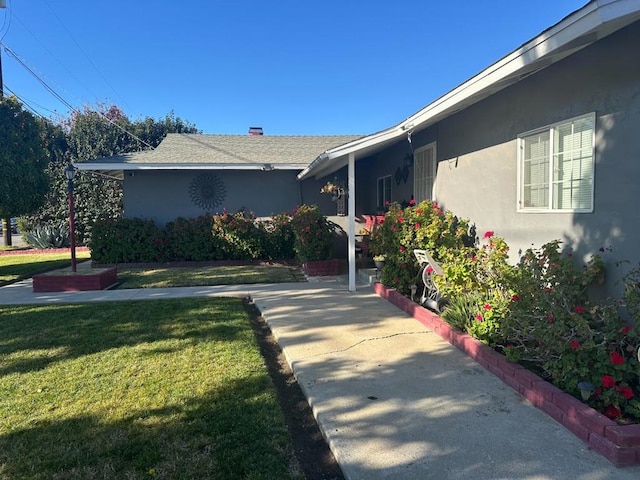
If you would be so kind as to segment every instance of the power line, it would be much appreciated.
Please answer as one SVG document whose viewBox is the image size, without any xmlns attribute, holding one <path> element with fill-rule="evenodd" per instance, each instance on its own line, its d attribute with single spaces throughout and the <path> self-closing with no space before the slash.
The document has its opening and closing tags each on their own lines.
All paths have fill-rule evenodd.
<svg viewBox="0 0 640 480">
<path fill-rule="evenodd" d="M 69 37 L 93 67 L 106 84 L 116 95 L 124 104 L 125 106 L 129 106 L 126 101 L 122 98 L 96 65 L 83 49 L 70 32 L 55 11 L 46 0 L 44 0 L 46 5 L 57 20 L 63 28 Z"/>
<path fill-rule="evenodd" d="M 21 25 L 40 45 L 70 76 L 89 93 L 93 94 L 89 88 L 71 71 L 67 68 L 57 56 L 38 38 L 20 18 L 16 15 L 15 17 Z"/>
<path fill-rule="evenodd" d="M 12 16 L 12 8 L 6 8 L 5 11 L 5 15 L 3 21 L 2 27 L 0 27 L 0 42 L 2 41 L 8 32 L 11 25 Z M 7 18 L 9 19 L 8 24 L 7 22 Z M 5 28 L 5 24 L 6 26 L 6 31 Z M 1 32 L 4 30 L 4 33 Z"/>
<path fill-rule="evenodd" d="M 28 107 L 31 112 L 38 116 L 42 118 L 47 119 L 40 111 L 44 110 L 49 113 L 59 117 L 62 119 L 63 115 L 58 112 L 49 109 L 32 101 L 25 98 L 21 96 L 9 87 L 8 85 L 4 84 L 4 88 L 11 94 L 20 100 L 20 102 Z M 37 109 L 33 106 L 34 104 L 37 108 Z"/>
<path fill-rule="evenodd" d="M 15 52 L 5 44 L 0 44 L 8 54 L 18 62 L 28 72 L 51 94 L 60 102 L 67 107 L 73 112 L 80 114 L 81 112 L 67 101 L 43 80 L 32 68 L 27 65 L 25 61 L 18 56 L 16 52 Z M 115 127 L 151 149 L 155 148 L 140 138 L 109 118 L 101 112 L 97 111 L 95 113 Z"/>
</svg>

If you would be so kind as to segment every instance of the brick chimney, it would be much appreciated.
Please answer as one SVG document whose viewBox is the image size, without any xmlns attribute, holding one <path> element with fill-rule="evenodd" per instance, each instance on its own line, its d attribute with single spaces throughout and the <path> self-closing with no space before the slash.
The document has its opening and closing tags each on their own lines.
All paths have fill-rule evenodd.
<svg viewBox="0 0 640 480">
<path fill-rule="evenodd" d="M 248 132 L 250 136 L 261 136 L 263 135 L 263 131 L 262 127 L 250 127 Z"/>
</svg>

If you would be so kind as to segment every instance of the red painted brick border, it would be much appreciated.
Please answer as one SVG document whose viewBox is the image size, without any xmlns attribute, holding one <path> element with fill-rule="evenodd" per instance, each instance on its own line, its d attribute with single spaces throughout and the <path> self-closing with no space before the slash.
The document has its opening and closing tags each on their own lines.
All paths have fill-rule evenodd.
<svg viewBox="0 0 640 480">
<path fill-rule="evenodd" d="M 117 282 L 117 270 L 115 266 L 110 268 L 96 269 L 91 275 L 84 272 L 77 274 L 56 275 L 55 272 L 42 274 L 33 276 L 33 292 L 37 293 L 46 292 L 80 291 L 103 290 L 113 285 Z"/>
<path fill-rule="evenodd" d="M 338 275 L 339 271 L 339 261 L 336 259 L 330 259 L 332 260 L 309 261 L 302 264 L 302 266 L 306 274 L 311 277 L 316 276 L 333 276 Z"/>
<path fill-rule="evenodd" d="M 602 455 L 617 466 L 640 465 L 640 424 L 632 425 L 619 425 L 580 401 L 547 382 L 520 365 L 509 362 L 505 357 L 467 334 L 456 331 L 436 314 L 422 307 L 396 291 L 376 282 L 373 287 L 376 293 L 413 317 L 428 328 L 436 333 L 495 375 L 538 408 L 545 412 L 573 433 L 592 449 Z"/>
</svg>

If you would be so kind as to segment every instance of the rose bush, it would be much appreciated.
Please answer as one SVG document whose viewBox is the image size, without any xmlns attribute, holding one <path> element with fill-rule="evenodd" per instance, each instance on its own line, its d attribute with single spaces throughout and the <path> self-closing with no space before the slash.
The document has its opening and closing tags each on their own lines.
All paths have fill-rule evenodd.
<svg viewBox="0 0 640 480">
<path fill-rule="evenodd" d="M 296 257 L 300 262 L 323 260 L 331 259 L 333 255 L 333 250 L 335 231 L 331 224 L 315 205 L 302 205 L 295 210 L 291 219 L 291 224 L 294 235 L 294 249 Z"/>
</svg>

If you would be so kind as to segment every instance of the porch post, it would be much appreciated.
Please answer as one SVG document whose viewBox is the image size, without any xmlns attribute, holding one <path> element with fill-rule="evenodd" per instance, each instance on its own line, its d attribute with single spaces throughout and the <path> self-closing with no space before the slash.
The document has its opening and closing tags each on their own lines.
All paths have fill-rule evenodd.
<svg viewBox="0 0 640 480">
<path fill-rule="evenodd" d="M 355 195 L 356 191 L 355 176 L 355 154 L 349 152 L 348 165 L 348 239 L 348 287 L 350 292 L 356 291 L 356 255 L 355 232 Z"/>
</svg>

